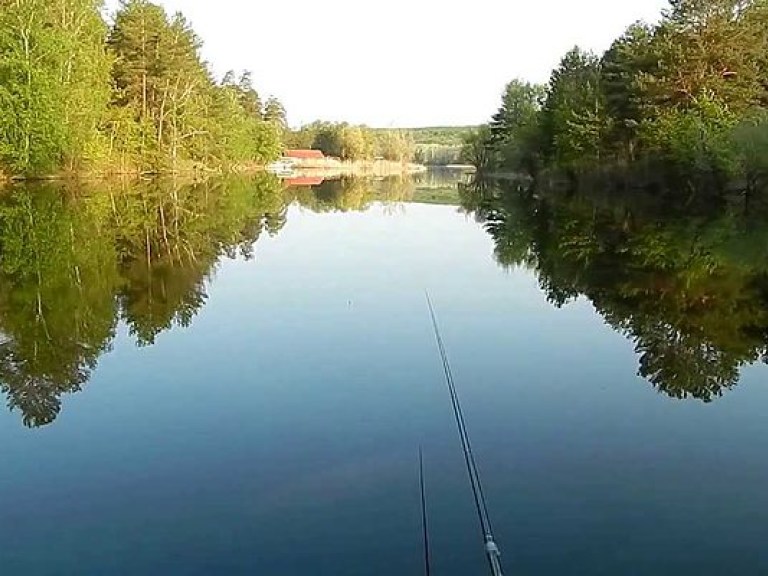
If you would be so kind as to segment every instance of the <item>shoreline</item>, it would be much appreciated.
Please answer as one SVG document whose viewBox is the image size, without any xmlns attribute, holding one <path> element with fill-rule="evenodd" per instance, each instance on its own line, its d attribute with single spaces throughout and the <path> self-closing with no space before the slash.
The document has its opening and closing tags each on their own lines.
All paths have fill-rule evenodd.
<svg viewBox="0 0 768 576">
<path fill-rule="evenodd" d="M 8 176 L 0 172 L 0 185 L 19 183 L 27 183 L 95 181 L 130 180 L 151 180 L 163 178 L 173 178 L 177 177 L 205 179 L 211 177 L 233 175 L 246 175 L 266 172 L 266 165 L 225 169 L 195 168 L 186 170 L 128 171 L 81 171 L 29 176 Z"/>
<path fill-rule="evenodd" d="M 421 173 L 428 171 L 428 167 L 422 164 L 387 160 L 370 160 L 344 161 L 334 158 L 325 158 L 323 159 L 316 159 L 298 160 L 291 162 L 292 172 L 303 174 L 323 174 L 373 176 L 385 176 Z"/>
<path fill-rule="evenodd" d="M 166 178 L 178 178 L 203 180 L 213 177 L 221 177 L 243 175 L 268 174 L 282 176 L 269 171 L 265 165 L 215 170 L 211 169 L 198 169 L 167 171 L 101 171 L 65 172 L 54 174 L 27 176 L 9 176 L 0 172 L 0 186 L 19 184 L 28 184 L 52 182 L 91 182 L 125 180 L 152 180 Z M 427 166 L 409 163 L 366 161 L 364 162 L 342 162 L 331 164 L 297 164 L 294 172 L 303 176 L 307 175 L 332 177 L 339 176 L 363 176 L 380 177 L 423 173 L 429 170 Z"/>
</svg>

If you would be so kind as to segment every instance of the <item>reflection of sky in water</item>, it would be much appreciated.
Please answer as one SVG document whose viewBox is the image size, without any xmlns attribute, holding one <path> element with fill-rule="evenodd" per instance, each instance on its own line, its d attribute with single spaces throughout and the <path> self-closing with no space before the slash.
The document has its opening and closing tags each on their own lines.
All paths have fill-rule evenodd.
<svg viewBox="0 0 768 576">
<path fill-rule="evenodd" d="M 83 392 L 65 397 L 61 416 L 50 428 L 23 429 L 16 414 L 0 413 L 3 461 L 0 471 L 0 565 L 7 574 L 417 574 L 421 570 L 416 452 L 420 443 L 425 449 L 436 574 L 480 574 L 485 568 L 465 473 L 424 299 L 424 288 L 433 293 L 509 574 L 755 574 L 768 570 L 768 555 L 763 551 L 768 501 L 766 479 L 763 366 L 745 369 L 740 386 L 713 404 L 672 401 L 635 376 L 638 361 L 628 340 L 610 330 L 583 299 L 559 311 L 546 302 L 531 272 L 501 270 L 493 260 L 493 243 L 478 224 L 452 207 L 408 205 L 396 212 L 377 205 L 365 213 L 315 214 L 294 206 L 280 235 L 259 240 L 255 262 L 224 261 L 213 278 L 208 302 L 189 328 L 162 334 L 154 347 L 138 349 L 123 331 Z"/>
</svg>

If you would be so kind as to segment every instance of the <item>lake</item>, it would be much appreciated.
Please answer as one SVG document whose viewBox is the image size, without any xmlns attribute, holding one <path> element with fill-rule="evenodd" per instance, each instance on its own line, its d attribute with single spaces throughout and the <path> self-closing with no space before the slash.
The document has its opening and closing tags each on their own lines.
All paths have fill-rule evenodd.
<svg viewBox="0 0 768 576">
<path fill-rule="evenodd" d="M 522 185 L 468 187 L 466 179 L 443 174 L 408 179 L 281 182 L 265 176 L 188 184 L 166 183 L 19 186 L 0 197 L 0 389 L 9 408 L 0 412 L 3 451 L 0 481 L 0 573 L 11 575 L 156 574 L 423 575 L 418 452 L 424 452 L 433 573 L 446 576 L 488 573 L 471 493 L 425 298 L 426 289 L 434 301 L 483 481 L 507 575 L 723 575 L 768 573 L 768 446 L 766 345 L 768 328 L 768 211 L 734 201 L 671 206 L 665 198 L 531 192 Z"/>
</svg>

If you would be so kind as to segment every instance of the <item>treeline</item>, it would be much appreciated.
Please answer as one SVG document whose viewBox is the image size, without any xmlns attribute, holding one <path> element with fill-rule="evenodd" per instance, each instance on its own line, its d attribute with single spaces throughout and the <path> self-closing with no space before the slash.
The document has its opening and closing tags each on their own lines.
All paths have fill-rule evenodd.
<svg viewBox="0 0 768 576">
<path fill-rule="evenodd" d="M 473 133 L 476 127 L 470 126 L 457 126 L 455 127 L 429 127 L 409 129 L 416 143 L 415 158 L 416 163 L 432 166 L 444 166 L 463 162 L 463 145 L 466 138 Z"/>
<path fill-rule="evenodd" d="M 477 126 L 443 126 L 439 127 L 425 127 L 408 129 L 417 145 L 435 145 L 451 147 L 461 146 L 465 137 L 474 130 Z"/>
<path fill-rule="evenodd" d="M 363 161 L 378 158 L 401 162 L 415 162 L 421 164 L 442 166 L 461 162 L 464 138 L 473 133 L 473 127 L 445 127 L 390 129 L 372 128 L 365 126 L 317 121 L 285 135 L 285 148 L 304 149 L 311 148 L 323 151 L 326 155 L 352 161 Z"/>
<path fill-rule="evenodd" d="M 768 172 L 768 4 L 765 0 L 672 0 L 657 26 L 635 23 L 601 56 L 575 48 L 565 55 L 546 87 L 511 81 L 504 94 L 502 105 L 491 122 L 466 140 L 466 156 L 485 170 L 506 170 L 536 175 L 549 168 L 565 169 L 571 174 L 600 165 L 659 165 L 708 174 L 720 180 L 740 178 L 755 186 Z"/>
<path fill-rule="evenodd" d="M 281 133 L 285 128 L 285 111 L 277 100 L 261 101 L 248 72 L 238 77 L 231 73 L 218 83 L 201 57 L 201 41 L 182 14 L 168 15 L 161 7 L 144 0 L 123 0 L 110 26 L 104 19 L 102 0 L 8 0 L 0 4 L 0 171 L 7 175 L 32 176 L 64 172 L 153 172 L 219 169 L 269 161 L 279 155 Z"/>
<path fill-rule="evenodd" d="M 460 163 L 463 158 L 463 145 L 431 144 L 417 144 L 415 149 L 414 160 L 420 164 L 437 167 Z"/>
<path fill-rule="evenodd" d="M 326 155 L 352 161 L 362 161 L 380 158 L 392 161 L 407 162 L 413 160 L 414 150 L 414 142 L 408 131 L 396 130 L 373 129 L 366 126 L 317 121 L 290 132 L 285 135 L 285 147 L 291 149 L 319 149 Z"/>
</svg>

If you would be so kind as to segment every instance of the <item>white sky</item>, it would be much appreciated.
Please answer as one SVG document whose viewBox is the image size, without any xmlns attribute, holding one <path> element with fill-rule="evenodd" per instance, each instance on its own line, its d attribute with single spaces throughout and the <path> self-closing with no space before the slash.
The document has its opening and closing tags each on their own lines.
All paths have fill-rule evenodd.
<svg viewBox="0 0 768 576">
<path fill-rule="evenodd" d="M 183 11 L 205 43 L 203 55 L 219 78 L 229 69 L 253 71 L 256 87 L 263 96 L 276 95 L 286 106 L 291 124 L 297 125 L 317 119 L 402 127 L 478 124 L 487 120 L 496 109 L 505 83 L 516 77 L 544 83 L 562 55 L 575 44 L 601 52 L 635 20 L 655 21 L 668 0 L 473 0 L 465 3 L 454 0 L 390 0 L 378 3 L 355 0 L 159 0 L 169 12 Z M 108 8 L 115 8 L 118 0 L 107 0 Z"/>
</svg>

